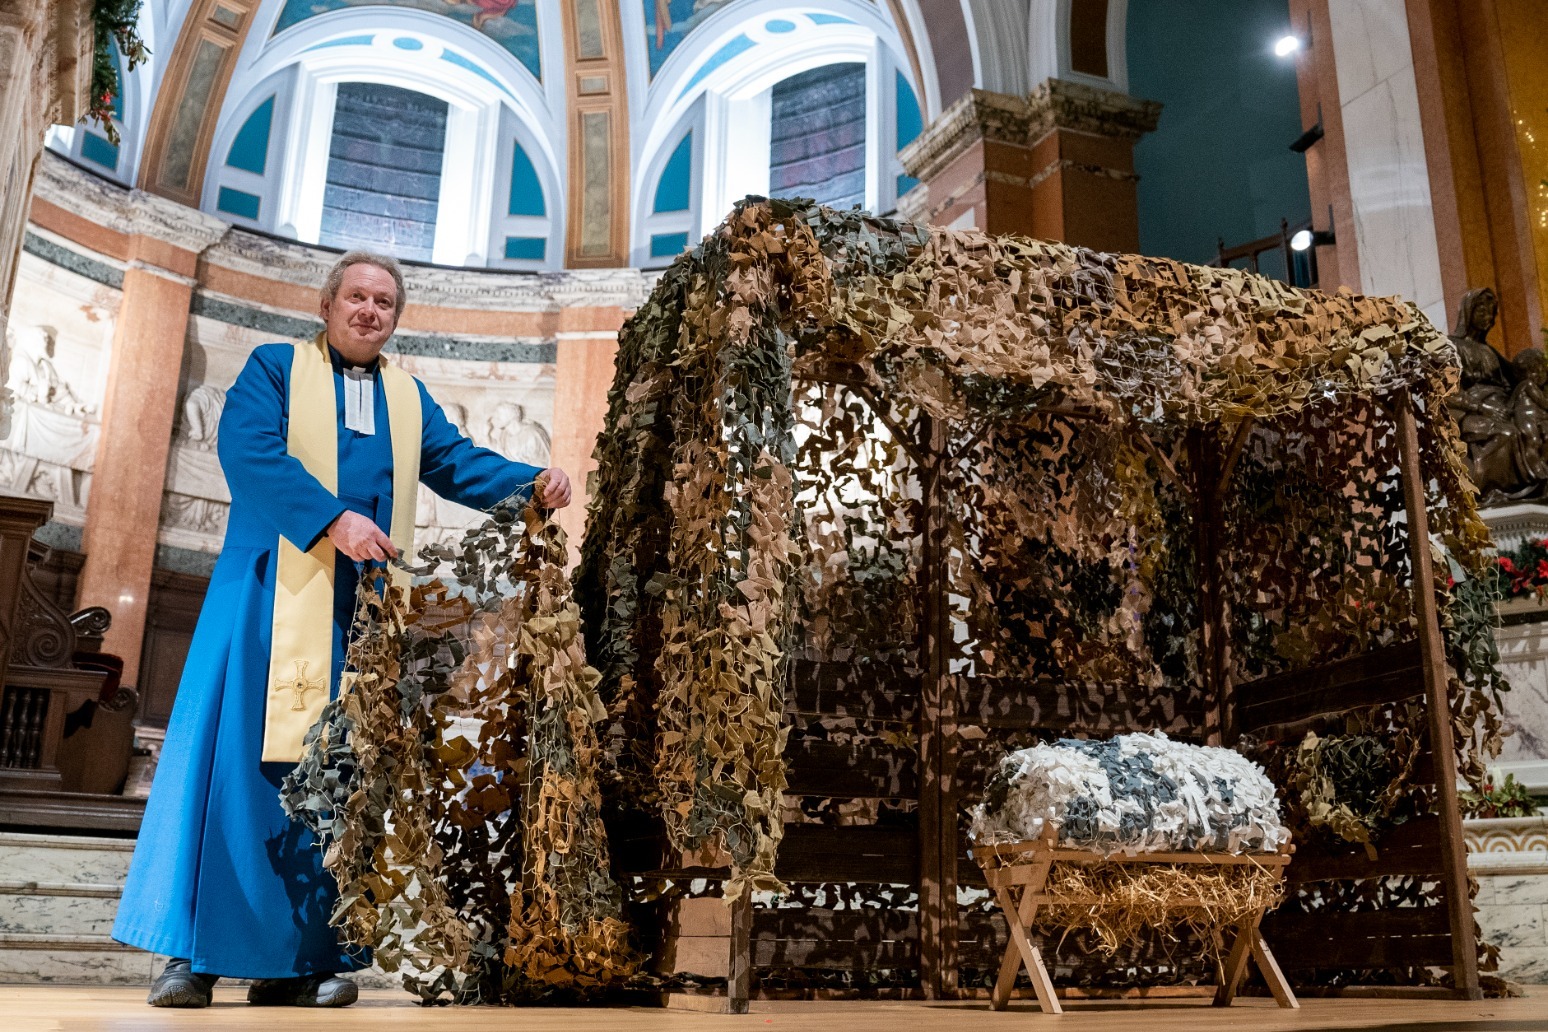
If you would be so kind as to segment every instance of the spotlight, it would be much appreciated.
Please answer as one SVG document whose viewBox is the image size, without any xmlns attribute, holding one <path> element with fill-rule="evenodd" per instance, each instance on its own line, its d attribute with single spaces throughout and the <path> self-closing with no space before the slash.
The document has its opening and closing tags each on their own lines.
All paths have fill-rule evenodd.
<svg viewBox="0 0 1548 1032">
<path fill-rule="evenodd" d="M 1291 33 L 1279 38 L 1274 45 L 1274 51 L 1275 55 L 1282 58 L 1287 57 L 1300 49 L 1302 44 L 1301 38 Z"/>
<path fill-rule="evenodd" d="M 1290 247 L 1297 252 L 1303 252 L 1315 246 L 1327 246 L 1335 243 L 1335 234 L 1331 229 L 1326 231 L 1307 229 L 1303 229 L 1291 236 Z"/>
</svg>

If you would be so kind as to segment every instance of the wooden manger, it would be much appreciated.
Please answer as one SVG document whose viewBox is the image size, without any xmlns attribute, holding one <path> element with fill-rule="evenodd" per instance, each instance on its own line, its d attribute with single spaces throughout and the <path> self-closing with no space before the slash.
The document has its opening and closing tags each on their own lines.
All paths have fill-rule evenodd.
<svg viewBox="0 0 1548 1032">
<path fill-rule="evenodd" d="M 1042 839 L 1015 843 L 974 846 L 972 852 L 998 902 L 1006 923 L 1009 937 L 991 995 L 993 1010 L 1007 1008 L 1018 973 L 1025 968 L 1043 1013 L 1058 1014 L 1063 1012 L 1039 948 L 1029 938 L 1041 908 L 1096 906 L 1103 901 L 1095 896 L 1062 894 L 1047 888 L 1055 864 L 1105 865 L 1253 866 L 1274 871 L 1276 881 L 1282 879 L 1295 847 L 1287 844 L 1280 852 L 1150 852 L 1131 855 L 1120 853 L 1109 854 L 1059 845 L 1052 822 L 1046 822 Z M 1294 1009 L 1300 1005 L 1259 929 L 1266 909 L 1258 906 L 1235 924 L 1231 949 L 1222 967 L 1214 1002 L 1218 1007 L 1231 1005 L 1245 973 L 1249 955 L 1258 967 L 1279 1006 Z M 1208 901 L 1180 898 L 1167 901 L 1173 910 L 1208 910 Z"/>
</svg>

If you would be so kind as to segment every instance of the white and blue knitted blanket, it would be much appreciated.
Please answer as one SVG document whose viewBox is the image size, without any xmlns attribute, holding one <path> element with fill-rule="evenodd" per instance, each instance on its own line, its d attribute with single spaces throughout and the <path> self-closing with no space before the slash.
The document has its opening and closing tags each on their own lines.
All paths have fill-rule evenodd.
<svg viewBox="0 0 1548 1032">
<path fill-rule="evenodd" d="M 1060 845 L 1111 854 L 1171 851 L 1277 851 L 1290 835 L 1281 822 L 1274 787 L 1260 766 L 1230 749 L 1184 744 L 1157 732 L 1122 735 L 1103 741 L 1066 739 L 1009 753 L 986 782 L 984 801 L 972 811 L 971 836 L 976 843 L 993 845 L 1041 838 L 1045 821 L 1053 821 Z"/>
</svg>

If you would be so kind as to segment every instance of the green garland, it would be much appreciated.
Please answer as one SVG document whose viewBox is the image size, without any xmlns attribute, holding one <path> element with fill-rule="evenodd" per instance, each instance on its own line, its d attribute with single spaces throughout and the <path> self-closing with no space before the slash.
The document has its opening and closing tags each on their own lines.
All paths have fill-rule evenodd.
<svg viewBox="0 0 1548 1032">
<path fill-rule="evenodd" d="M 1526 541 L 1514 548 L 1499 550 L 1490 584 L 1499 598 L 1510 599 L 1548 596 L 1548 538 Z"/>
<path fill-rule="evenodd" d="M 150 52 L 136 30 L 143 0 L 96 0 L 93 10 L 94 48 L 90 100 L 87 118 L 94 120 L 103 128 L 109 140 L 116 145 L 121 141 L 113 119 L 113 106 L 122 88 L 117 64 L 112 52 L 114 42 L 124 59 L 127 71 L 132 71 L 147 59 Z"/>
</svg>

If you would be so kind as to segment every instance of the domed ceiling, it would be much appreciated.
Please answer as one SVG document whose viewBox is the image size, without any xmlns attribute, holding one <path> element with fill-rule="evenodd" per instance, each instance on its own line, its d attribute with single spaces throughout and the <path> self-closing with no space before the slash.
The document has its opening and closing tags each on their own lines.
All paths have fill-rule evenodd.
<svg viewBox="0 0 1548 1032">
<path fill-rule="evenodd" d="M 115 120 L 119 142 L 90 125 L 54 131 L 49 146 L 102 176 L 200 208 L 238 225 L 327 247 L 380 238 L 410 260 L 522 270 L 599 265 L 661 265 L 716 223 L 735 199 L 788 184 L 819 194 L 830 179 L 846 183 L 831 199 L 889 211 L 909 186 L 896 154 L 939 109 L 939 90 L 920 11 L 943 0 L 316 0 L 144 0 L 141 29 L 153 56 L 127 75 Z M 790 121 L 829 103 L 855 102 L 853 117 L 836 115 L 807 127 Z"/>
</svg>

